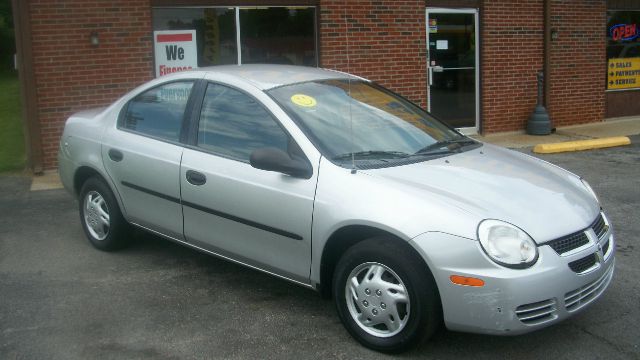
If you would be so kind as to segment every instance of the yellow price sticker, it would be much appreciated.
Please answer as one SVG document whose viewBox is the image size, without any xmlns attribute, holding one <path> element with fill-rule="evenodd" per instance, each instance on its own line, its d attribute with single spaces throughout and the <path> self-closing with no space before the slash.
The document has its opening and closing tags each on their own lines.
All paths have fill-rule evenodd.
<svg viewBox="0 0 640 360">
<path fill-rule="evenodd" d="M 295 94 L 291 96 L 291 101 L 295 104 L 302 107 L 315 107 L 317 103 L 317 101 L 312 97 L 307 95 L 301 94 Z"/>
</svg>

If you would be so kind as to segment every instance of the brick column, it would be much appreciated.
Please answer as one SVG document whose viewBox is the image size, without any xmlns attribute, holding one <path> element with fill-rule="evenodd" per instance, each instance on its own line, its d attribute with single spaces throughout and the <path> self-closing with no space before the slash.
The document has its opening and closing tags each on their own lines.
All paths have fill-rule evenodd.
<svg viewBox="0 0 640 360">
<path fill-rule="evenodd" d="M 603 121 L 605 110 L 606 62 L 606 0 L 553 0 L 551 8 L 552 20 L 552 28 L 558 32 L 558 39 L 552 41 L 551 62 L 551 86 L 548 106 L 554 127 Z"/>
<path fill-rule="evenodd" d="M 528 118 L 536 103 L 537 92 L 536 73 L 543 68 L 543 0 L 485 0 L 481 14 L 481 63 L 482 79 L 481 92 L 483 132 L 489 133 L 524 130 Z"/>
</svg>

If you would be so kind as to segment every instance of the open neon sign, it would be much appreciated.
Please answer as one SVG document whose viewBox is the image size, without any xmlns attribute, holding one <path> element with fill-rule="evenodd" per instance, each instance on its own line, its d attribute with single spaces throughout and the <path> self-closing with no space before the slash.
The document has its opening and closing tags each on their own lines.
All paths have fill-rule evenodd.
<svg viewBox="0 0 640 360">
<path fill-rule="evenodd" d="M 618 24 L 610 27 L 610 34 L 613 41 L 628 41 L 633 40 L 640 37 L 640 26 L 637 24 Z"/>
</svg>

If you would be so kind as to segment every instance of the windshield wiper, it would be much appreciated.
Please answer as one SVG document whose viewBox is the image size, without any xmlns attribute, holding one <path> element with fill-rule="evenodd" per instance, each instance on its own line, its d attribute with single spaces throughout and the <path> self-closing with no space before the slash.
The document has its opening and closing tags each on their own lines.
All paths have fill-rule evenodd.
<svg viewBox="0 0 640 360">
<path fill-rule="evenodd" d="M 462 137 L 462 138 L 440 141 L 429 145 L 417 151 L 414 155 L 430 154 L 445 153 L 452 152 L 458 150 L 466 145 L 476 144 L 477 142 L 473 140 L 466 137 Z"/>
<path fill-rule="evenodd" d="M 405 158 L 410 156 L 410 154 L 398 151 L 388 151 L 371 150 L 367 151 L 363 151 L 352 153 L 346 153 L 334 156 L 331 160 L 347 160 L 353 158 L 357 159 L 368 158 L 375 158 L 379 159 L 390 158 Z"/>
</svg>

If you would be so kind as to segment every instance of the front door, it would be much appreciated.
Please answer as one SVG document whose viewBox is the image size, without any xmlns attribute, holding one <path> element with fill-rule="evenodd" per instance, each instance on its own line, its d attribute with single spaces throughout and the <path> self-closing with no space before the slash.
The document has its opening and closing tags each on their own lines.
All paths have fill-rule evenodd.
<svg viewBox="0 0 640 360">
<path fill-rule="evenodd" d="M 465 133 L 476 133 L 478 128 L 478 15 L 477 9 L 427 9 L 427 35 L 428 53 L 427 57 L 428 83 L 428 110 L 439 119 L 460 130 Z"/>
<path fill-rule="evenodd" d="M 195 146 L 185 149 L 183 154 L 180 175 L 185 237 L 188 242 L 221 255 L 302 283 L 308 283 L 311 257 L 311 225 L 317 176 L 317 170 L 310 179 L 294 178 L 283 174 L 256 169 L 249 164 L 252 151 L 261 148 L 275 148 L 292 154 L 297 147 L 275 118 L 252 96 L 238 89 L 215 83 L 208 83 L 202 105 Z"/>
</svg>

